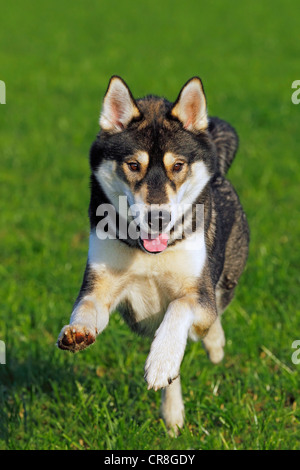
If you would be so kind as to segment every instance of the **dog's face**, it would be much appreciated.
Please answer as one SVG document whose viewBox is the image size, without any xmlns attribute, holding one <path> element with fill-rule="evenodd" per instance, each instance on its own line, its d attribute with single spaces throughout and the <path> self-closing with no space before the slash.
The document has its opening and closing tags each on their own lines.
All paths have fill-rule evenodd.
<svg viewBox="0 0 300 470">
<path fill-rule="evenodd" d="M 139 229 L 138 245 L 143 250 L 152 253 L 157 253 L 165 250 L 172 237 L 176 239 L 175 228 L 176 221 L 186 210 L 187 206 L 194 203 L 202 192 L 214 172 L 215 164 L 215 153 L 208 129 L 208 122 L 205 97 L 200 79 L 196 77 L 188 81 L 173 104 L 164 99 L 151 96 L 135 101 L 126 83 L 118 77 L 112 77 L 106 93 L 100 118 L 101 131 L 91 150 L 91 168 L 96 179 L 109 200 L 117 209 L 120 196 L 126 197 L 128 205 L 131 209 L 128 214 L 128 223 L 134 220 Z"/>
</svg>

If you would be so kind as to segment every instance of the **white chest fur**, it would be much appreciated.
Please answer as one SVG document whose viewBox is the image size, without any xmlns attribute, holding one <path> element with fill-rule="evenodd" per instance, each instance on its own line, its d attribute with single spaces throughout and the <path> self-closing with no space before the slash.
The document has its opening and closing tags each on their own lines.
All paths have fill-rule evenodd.
<svg viewBox="0 0 300 470">
<path fill-rule="evenodd" d="M 203 233 L 197 233 L 187 240 L 182 241 L 174 246 L 168 247 L 164 252 L 157 254 L 147 254 L 138 249 L 131 248 L 118 240 L 106 239 L 101 241 L 93 231 L 90 236 L 89 259 L 90 268 L 97 274 L 101 287 L 101 278 L 105 279 L 109 278 L 109 292 L 105 293 L 110 299 L 110 310 L 116 308 L 118 304 L 125 301 L 129 303 L 136 316 L 136 321 L 142 321 L 151 316 L 159 317 L 163 315 L 169 303 L 177 298 L 184 296 L 186 289 L 195 285 L 199 279 L 206 259 L 206 251 Z"/>
</svg>

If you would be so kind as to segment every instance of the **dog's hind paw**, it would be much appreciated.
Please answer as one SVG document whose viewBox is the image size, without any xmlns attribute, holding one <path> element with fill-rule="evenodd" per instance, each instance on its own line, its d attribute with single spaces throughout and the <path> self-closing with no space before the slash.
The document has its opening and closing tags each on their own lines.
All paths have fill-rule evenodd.
<svg viewBox="0 0 300 470">
<path fill-rule="evenodd" d="M 57 342 L 57 346 L 61 349 L 68 350 L 72 352 L 76 352 L 84 349 L 94 343 L 96 338 L 96 332 L 93 332 L 91 328 L 83 325 L 68 325 L 63 328 L 60 334 Z"/>
<path fill-rule="evenodd" d="M 224 351 L 222 347 L 218 347 L 220 348 L 215 348 L 210 350 L 208 353 L 209 358 L 210 360 L 213 364 L 217 364 L 221 362 L 223 360 L 224 356 Z"/>
</svg>

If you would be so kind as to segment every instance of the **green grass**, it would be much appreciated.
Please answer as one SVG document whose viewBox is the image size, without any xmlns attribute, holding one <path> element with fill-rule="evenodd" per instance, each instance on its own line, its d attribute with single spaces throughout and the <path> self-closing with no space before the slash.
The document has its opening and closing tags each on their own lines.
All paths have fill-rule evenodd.
<svg viewBox="0 0 300 470">
<path fill-rule="evenodd" d="M 299 449 L 300 422 L 299 376 L 300 366 L 292 363 L 292 341 L 300 339 L 299 284 L 299 193 L 300 107 L 291 103 L 291 83 L 299 77 L 299 26 L 297 1 L 232 2 L 217 0 L 211 2 L 147 1 L 39 2 L 35 0 L 28 3 L 18 1 L 1 3 L 0 30 L 0 79 L 5 81 L 7 90 L 6 105 L 0 105 L 0 189 L 1 211 L 0 240 L 1 252 L 0 339 L 6 342 L 7 364 L 0 366 L 0 449 Z M 251 226 L 251 246 L 249 260 L 234 301 L 224 316 L 223 324 L 227 338 L 226 355 L 222 364 L 215 366 L 209 363 L 200 343 L 189 343 L 182 366 L 182 378 L 186 409 L 186 426 L 176 440 L 168 436 L 159 416 L 160 393 L 148 392 L 143 377 L 143 367 L 151 342 L 134 336 L 116 313 L 94 347 L 73 356 L 54 347 L 60 328 L 66 324 L 83 275 L 88 245 L 88 150 L 98 130 L 97 122 L 102 98 L 111 74 L 119 74 L 128 82 L 135 96 L 153 93 L 175 99 L 183 83 L 192 76 L 200 75 L 204 82 L 210 114 L 226 119 L 235 126 L 240 136 L 240 149 L 229 176 L 238 191 Z"/>
</svg>

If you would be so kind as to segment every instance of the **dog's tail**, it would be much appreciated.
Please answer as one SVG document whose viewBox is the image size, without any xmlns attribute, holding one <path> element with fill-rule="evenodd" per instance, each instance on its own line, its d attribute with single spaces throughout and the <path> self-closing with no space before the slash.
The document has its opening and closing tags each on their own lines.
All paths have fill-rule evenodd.
<svg viewBox="0 0 300 470">
<path fill-rule="evenodd" d="M 228 170 L 231 165 L 236 153 L 238 146 L 239 140 L 236 132 L 234 128 L 229 124 L 227 122 L 216 117 L 211 117 L 213 118 L 209 118 L 209 131 L 211 135 L 216 146 L 218 158 L 217 161 L 217 172 L 224 177 Z"/>
</svg>

